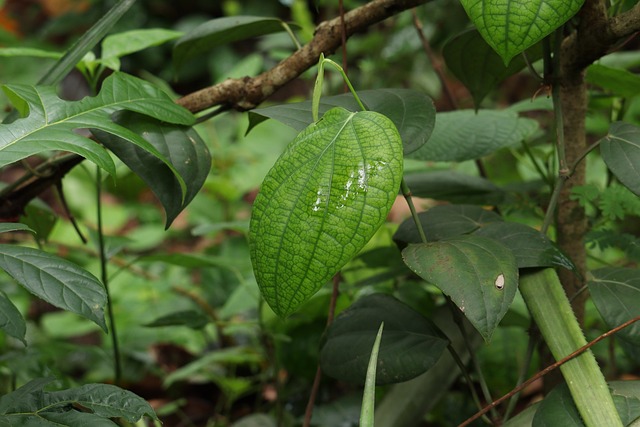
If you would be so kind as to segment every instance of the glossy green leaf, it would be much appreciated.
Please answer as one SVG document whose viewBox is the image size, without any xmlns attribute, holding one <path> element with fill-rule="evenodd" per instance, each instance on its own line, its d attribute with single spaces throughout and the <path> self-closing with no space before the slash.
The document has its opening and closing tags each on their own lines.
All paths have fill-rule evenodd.
<svg viewBox="0 0 640 427">
<path fill-rule="evenodd" d="M 502 218 L 494 212 L 472 205 L 440 205 L 432 208 L 425 212 L 418 213 L 418 216 L 428 241 L 436 241 L 471 233 L 491 223 L 502 221 Z M 420 243 L 421 240 L 414 222 L 412 218 L 407 218 L 398 228 L 392 239 L 402 248 L 411 243 Z"/>
<path fill-rule="evenodd" d="M 428 282 L 436 286 L 448 295 L 485 339 L 489 341 L 495 329 L 509 308 L 517 291 L 518 283 L 518 272 L 515 258 L 511 251 L 499 242 L 486 238 L 473 235 L 459 237 L 426 244 L 411 244 L 402 251 L 403 258 L 408 267 Z"/>
<path fill-rule="evenodd" d="M 587 82 L 598 86 L 608 91 L 617 96 L 629 98 L 640 94 L 640 76 L 623 69 L 615 68 L 599 64 L 593 64 L 587 68 L 586 78 Z"/>
<path fill-rule="evenodd" d="M 426 143 L 433 131 L 436 113 L 432 100 L 423 93 L 407 89 L 378 89 L 359 91 L 358 95 L 368 110 L 377 112 L 386 116 L 394 123 L 400 134 L 404 145 L 404 155 L 412 153 Z M 249 125 L 248 132 L 259 123 L 269 118 L 279 121 L 299 131 L 305 128 L 313 122 L 310 100 L 298 103 L 284 104 L 249 111 Z M 360 109 L 352 94 L 343 94 L 341 95 L 321 98 L 319 106 L 320 115 L 337 106 L 352 111 L 356 111 Z"/>
<path fill-rule="evenodd" d="M 111 174 L 115 173 L 115 167 L 111 158 L 103 147 L 90 139 L 75 132 L 79 129 L 98 129 L 108 133 L 117 135 L 168 163 L 166 159 L 149 143 L 133 132 L 113 122 L 110 115 L 119 110 L 134 111 L 170 123 L 186 125 L 192 125 L 195 119 L 190 112 L 176 104 L 158 88 L 144 81 L 125 74 L 115 73 L 106 79 L 99 94 L 95 97 L 89 97 L 79 101 L 64 101 L 58 98 L 53 87 L 37 87 L 25 85 L 5 85 L 2 89 L 9 95 L 23 99 L 28 105 L 29 116 L 8 124 L 0 125 L 0 168 L 31 155 L 52 150 L 61 150 L 74 152 L 92 161 Z"/>
<path fill-rule="evenodd" d="M 25 337 L 26 331 L 26 324 L 24 319 L 19 311 L 6 295 L 5 293 L 0 291 L 0 328 L 7 334 L 19 340 L 26 345 Z"/>
<path fill-rule="evenodd" d="M 384 321 L 380 325 L 380 326 L 374 342 L 370 357 L 366 374 L 359 426 L 363 427 L 374 427 L 375 399 L 377 363 L 380 345 L 384 327 Z"/>
<path fill-rule="evenodd" d="M 251 257 L 257 281 L 267 302 L 280 317 L 289 315 L 314 294 L 355 255 L 360 251 L 384 222 L 397 194 L 402 175 L 402 142 L 396 128 L 390 120 L 378 113 L 369 111 L 353 113 L 341 108 L 336 108 L 327 112 L 317 124 L 313 124 L 297 136 L 266 176 L 253 207 L 249 233 Z"/>
<path fill-rule="evenodd" d="M 454 203 L 460 203 L 484 205 L 496 205 L 505 201 L 507 193 L 487 179 L 477 176 L 473 176 L 447 170 L 443 171 L 412 173 L 405 176 L 405 181 L 411 190 L 412 195 L 431 199 L 447 201 Z"/>
<path fill-rule="evenodd" d="M 55 306 L 81 315 L 94 322 L 106 331 L 107 330 L 104 318 L 104 310 L 107 300 L 104 287 L 95 277 L 85 270 L 72 263 L 61 258 L 37 249 L 12 245 L 0 244 L 0 267 L 24 287 L 35 295 Z"/>
<path fill-rule="evenodd" d="M 161 202 L 166 212 L 166 229 L 177 216 L 193 199 L 202 187 L 211 168 L 211 156 L 206 145 L 194 129 L 188 127 L 164 123 L 137 113 L 123 112 L 113 116 L 115 122 L 141 136 L 173 165 L 174 172 L 162 161 L 152 154 L 136 145 L 127 143 L 127 141 L 119 136 L 99 131 L 93 131 L 96 137 L 134 172 L 143 179 Z M 183 195 L 181 182 L 186 183 L 186 191 Z"/>
<path fill-rule="evenodd" d="M 21 223 L 0 223 L 0 233 L 2 233 L 14 231 L 26 231 L 32 233 L 34 233 L 34 231 L 26 225 Z"/>
<path fill-rule="evenodd" d="M 149 404 L 142 398 L 131 392 L 110 384 L 88 384 L 80 387 L 59 391 L 47 392 L 41 390 L 50 380 L 35 382 L 4 396 L 0 402 L 4 416 L 13 425 L 62 425 L 74 426 L 91 425 L 107 425 L 98 419 L 120 418 L 133 423 L 145 416 L 158 420 L 155 413 Z M 44 419 L 52 422 L 52 424 L 23 424 L 29 421 L 33 422 L 30 417 L 36 420 Z M 74 408 L 83 408 L 91 412 L 83 414 Z M 19 393 L 19 399 L 14 395 Z M 92 424 L 82 424 L 88 422 Z"/>
<path fill-rule="evenodd" d="M 152 327 L 179 326 L 186 326 L 193 329 L 201 329 L 209 323 L 211 319 L 210 319 L 200 311 L 196 310 L 182 310 L 165 315 L 158 318 L 149 323 L 148 323 L 143 326 Z"/>
<path fill-rule="evenodd" d="M 538 231 L 526 225 L 512 222 L 495 222 L 486 225 L 478 230 L 474 235 L 490 238 L 501 242 L 512 251 L 515 256 L 518 268 L 545 267 L 562 267 L 576 272 L 576 268 L 572 261 L 545 235 Z"/>
<path fill-rule="evenodd" d="M 408 157 L 413 159 L 435 161 L 446 161 L 459 162 L 467 160 L 477 159 L 490 154 L 502 148 L 519 144 L 530 137 L 538 128 L 537 122 L 533 120 L 519 117 L 515 112 L 507 111 L 480 110 L 476 113 L 472 110 L 459 110 L 450 112 L 443 112 L 436 115 L 435 127 L 429 140 L 417 150 L 411 153 Z"/>
<path fill-rule="evenodd" d="M 406 381 L 427 371 L 437 362 L 449 342 L 432 322 L 403 303 L 390 296 L 382 294 L 373 294 L 360 299 L 339 315 L 329 328 L 323 340 L 320 355 L 320 361 L 323 373 L 338 379 L 359 384 L 364 384 L 372 347 L 382 321 L 385 325 L 378 356 L 375 382 L 379 385 Z"/>
<path fill-rule="evenodd" d="M 475 29 L 470 29 L 450 39 L 445 45 L 442 52 L 448 69 L 465 85 L 473 97 L 476 108 L 478 108 L 482 100 L 503 80 L 523 69 L 526 65 L 525 61 L 521 56 L 517 56 L 506 67 L 500 57 Z M 528 60 L 532 63 L 541 57 L 542 52 L 539 47 L 528 52 Z"/>
<path fill-rule="evenodd" d="M 485 40 L 501 57 L 505 65 L 508 65 L 512 58 L 538 42 L 558 28 L 578 12 L 585 0 L 530 0 L 526 1 L 504 0 L 460 0 L 471 20 Z"/>
<path fill-rule="evenodd" d="M 153 46 L 157 46 L 182 36 L 182 32 L 158 28 L 147 28 L 127 31 L 107 36 L 102 43 L 101 62 L 111 62 L 118 65 L 114 70 L 119 70 L 119 58 L 148 48 Z"/>
<path fill-rule="evenodd" d="M 235 16 L 214 19 L 201 24 L 179 39 L 174 46 L 173 55 L 174 64 L 179 67 L 187 60 L 211 51 L 215 47 L 255 37 L 282 31 L 285 31 L 284 23 L 276 18 L 267 18 L 251 16 Z"/>
<path fill-rule="evenodd" d="M 640 127 L 626 123 L 620 122 L 614 122 L 610 126 L 608 135 L 603 138 L 600 143 L 600 151 L 603 159 L 609 168 L 620 181 L 624 185 L 635 194 L 640 196 Z"/>
<path fill-rule="evenodd" d="M 588 282 L 589 290 L 596 307 L 608 326 L 612 328 L 640 315 L 640 273 L 639 269 L 608 267 L 592 271 L 593 279 Z M 637 322 L 617 333 L 618 336 L 636 345 L 640 345 L 640 323 Z"/>
</svg>

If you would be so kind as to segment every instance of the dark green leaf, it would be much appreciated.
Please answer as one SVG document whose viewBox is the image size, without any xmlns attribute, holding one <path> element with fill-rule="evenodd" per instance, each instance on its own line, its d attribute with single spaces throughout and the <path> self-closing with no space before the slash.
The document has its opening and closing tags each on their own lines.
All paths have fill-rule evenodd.
<svg viewBox="0 0 640 427">
<path fill-rule="evenodd" d="M 479 236 L 471 235 L 425 244 L 411 244 L 402 251 L 404 261 L 413 271 L 428 282 L 435 285 L 448 295 L 485 339 L 489 341 L 493 332 L 509 308 L 517 291 L 518 283 L 518 273 L 515 258 L 511 251 L 499 242 Z"/>
<path fill-rule="evenodd" d="M 640 196 L 640 128 L 630 124 L 619 122 L 615 122 L 610 125 L 609 134 L 602 139 L 600 143 L 600 149 L 602 157 L 608 167 L 619 180 L 623 184 L 636 195 Z"/>
<path fill-rule="evenodd" d="M 211 168 L 211 156 L 207 147 L 194 129 L 161 122 L 137 113 L 124 112 L 114 115 L 115 122 L 141 136 L 169 161 L 173 166 L 174 172 L 162 161 L 147 151 L 134 144 L 128 144 L 126 140 L 118 136 L 105 132 L 93 131 L 97 138 L 130 168 L 145 181 L 161 202 L 166 212 L 166 228 L 168 228 L 177 216 L 193 199 L 201 188 Z M 181 182 L 186 183 L 186 193 L 183 194 Z"/>
<path fill-rule="evenodd" d="M 268 173 L 253 206 L 250 228 L 250 252 L 256 278 L 264 297 L 274 311 L 281 316 L 289 315 L 314 294 L 355 255 L 360 251 L 384 222 L 397 194 L 402 175 L 402 141 L 393 123 L 383 115 L 370 111 L 353 113 L 341 108 L 336 108 L 327 112 L 317 124 L 312 124 L 296 138 Z"/>
<path fill-rule="evenodd" d="M 143 326 L 152 327 L 177 326 L 186 326 L 193 329 L 200 329 L 207 325 L 211 320 L 201 312 L 196 310 L 184 310 L 165 315 L 158 318 L 149 323 L 148 323 Z"/>
<path fill-rule="evenodd" d="M 0 249 L 0 267 L 24 287 L 35 295 L 55 306 L 78 314 L 93 321 L 106 331 L 107 329 L 104 318 L 104 310 L 107 300 L 104 287 L 95 277 L 85 270 L 68 261 L 40 250 L 20 246 L 1 244 Z"/>
<path fill-rule="evenodd" d="M 414 196 L 447 201 L 454 203 L 460 203 L 484 205 L 496 205 L 504 202 L 507 195 L 502 189 L 496 186 L 488 180 L 481 177 L 462 174 L 454 171 L 437 171 L 433 172 L 412 173 L 405 176 L 405 180 L 411 191 Z"/>
<path fill-rule="evenodd" d="M 470 18 L 485 40 L 501 57 L 505 65 L 508 65 L 512 58 L 538 42 L 555 30 L 576 14 L 585 0 L 529 0 L 525 2 L 510 0 L 460 0 Z"/>
<path fill-rule="evenodd" d="M 448 343 L 437 327 L 430 321 L 406 305 L 392 297 L 381 294 L 374 294 L 360 299 L 349 308 L 340 314 L 329 328 L 323 341 L 320 356 L 322 371 L 328 375 L 343 380 L 362 384 L 364 383 L 372 347 L 381 321 L 385 324 L 378 356 L 376 383 L 380 385 L 405 381 L 424 373 L 437 362 Z"/>
<path fill-rule="evenodd" d="M 36 238 L 41 242 L 47 240 L 58 219 L 57 214 L 45 203 L 40 199 L 34 199 L 25 207 L 24 214 L 20 217 L 20 221 L 32 229 L 36 234 Z"/>
<path fill-rule="evenodd" d="M 116 427 L 119 425 L 109 419 L 98 416 L 91 413 L 81 412 L 74 410 L 69 410 L 62 412 L 39 412 L 34 421 L 41 426 L 52 426 L 85 427 L 89 426 L 94 427 Z M 34 426 L 34 424 L 30 424 L 29 425 Z"/>
<path fill-rule="evenodd" d="M 545 398 L 539 406 L 533 419 L 532 427 L 556 427 L 560 426 L 567 427 L 585 427 L 577 408 L 574 403 L 569 390 L 565 384 L 561 384 L 552 390 Z"/>
<path fill-rule="evenodd" d="M 475 234 L 479 236 L 490 238 L 501 242 L 512 251 L 515 256 L 518 268 L 543 267 L 563 267 L 570 270 L 576 271 L 576 268 L 572 261 L 546 236 L 537 230 L 523 224 L 508 222 L 494 222 L 479 229 Z"/>
<path fill-rule="evenodd" d="M 113 122 L 110 117 L 115 111 L 122 110 L 134 111 L 170 123 L 186 125 L 192 125 L 195 119 L 190 112 L 174 103 L 168 96 L 159 89 L 144 81 L 122 73 L 115 73 L 108 77 L 103 84 L 100 92 L 97 96 L 73 102 L 59 99 L 53 87 L 38 87 L 23 85 L 3 85 L 5 93 L 22 99 L 28 104 L 29 116 L 6 125 L 0 125 L 0 168 L 31 155 L 52 150 L 61 150 L 74 152 L 92 161 L 110 173 L 115 174 L 115 167 L 112 160 L 104 148 L 95 142 L 77 133 L 77 129 L 97 129 L 120 136 L 130 143 L 137 145 L 162 160 L 171 167 L 167 160 L 153 146 L 133 132 Z"/>
<path fill-rule="evenodd" d="M 21 223 L 0 223 L 0 233 L 2 233 L 14 231 L 26 231 L 31 233 L 35 233 L 33 230 L 26 225 Z"/>
<path fill-rule="evenodd" d="M 433 130 L 436 113 L 432 100 L 423 93 L 407 89 L 379 89 L 357 92 L 368 111 L 375 111 L 388 117 L 394 123 L 400 134 L 403 142 L 405 155 L 415 151 L 427 142 Z M 299 131 L 305 128 L 313 122 L 310 101 L 279 105 L 249 111 L 249 117 L 250 123 L 247 133 L 256 125 L 269 118 L 279 121 Z M 319 109 L 321 115 L 332 108 L 338 106 L 351 111 L 359 111 L 359 107 L 352 94 L 343 94 L 341 95 L 321 98 Z"/>
<path fill-rule="evenodd" d="M 593 64 L 587 68 L 586 80 L 590 83 L 599 86 L 617 96 L 629 98 L 640 94 L 640 76 L 623 69 L 614 68 L 599 64 Z"/>
<path fill-rule="evenodd" d="M 637 380 L 633 381 L 627 380 L 629 381 L 613 381 L 609 383 L 615 403 L 624 425 L 627 426 L 634 427 L 632 421 L 640 419 L 640 381 Z"/>
<path fill-rule="evenodd" d="M 189 59 L 210 51 L 215 47 L 225 45 L 230 43 L 276 32 L 285 31 L 284 23 L 280 19 L 249 16 L 235 16 L 214 19 L 201 24 L 179 39 L 174 46 L 173 55 L 174 64 L 178 67 Z"/>
<path fill-rule="evenodd" d="M 26 331 L 26 324 L 24 319 L 19 311 L 3 292 L 0 291 L 0 328 L 9 335 L 19 340 L 26 345 L 25 337 Z"/>
<path fill-rule="evenodd" d="M 428 241 L 433 241 L 440 240 L 471 233 L 488 224 L 503 220 L 500 216 L 493 212 L 474 205 L 440 205 L 418 214 L 419 218 Z M 393 240 L 402 248 L 411 243 L 420 243 L 421 240 L 414 222 L 412 218 L 408 218 L 399 227 L 393 237 Z"/>
<path fill-rule="evenodd" d="M 476 113 L 472 110 L 457 110 L 459 111 L 437 113 L 435 127 L 429 141 L 407 157 L 414 159 L 436 161 L 452 161 L 457 162 L 475 159 L 491 154 L 501 148 L 517 145 L 531 136 L 538 128 L 538 123 L 532 119 L 521 118 L 514 112 L 506 110 L 499 111 L 489 110 L 480 110 Z"/>
<path fill-rule="evenodd" d="M 506 78 L 518 72 L 526 66 L 524 59 L 520 56 L 511 61 L 509 65 L 505 66 L 501 58 L 482 37 L 477 30 L 471 29 L 454 37 L 445 44 L 442 51 L 447 67 L 467 88 L 473 97 L 477 109 L 487 94 Z M 541 57 L 541 49 L 532 50 L 528 55 L 528 60 L 532 63 Z"/>
<path fill-rule="evenodd" d="M 28 411 L 38 409 L 33 404 L 30 398 L 30 395 L 41 392 L 45 386 L 56 379 L 52 377 L 45 378 L 38 378 L 30 381 L 24 385 L 13 391 L 0 397 L 0 414 L 4 414 L 23 411 Z"/>
<path fill-rule="evenodd" d="M 596 307 L 607 324 L 611 328 L 618 326 L 627 321 L 640 315 L 640 273 L 639 269 L 608 267 L 592 271 L 593 279 L 588 282 L 588 287 Z M 640 323 L 637 322 L 618 332 L 618 336 L 636 345 L 640 345 Z"/>
</svg>

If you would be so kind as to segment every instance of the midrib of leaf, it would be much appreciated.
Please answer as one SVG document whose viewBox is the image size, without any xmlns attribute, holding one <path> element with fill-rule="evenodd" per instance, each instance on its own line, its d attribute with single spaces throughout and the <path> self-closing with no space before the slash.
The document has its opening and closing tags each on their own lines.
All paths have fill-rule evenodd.
<svg viewBox="0 0 640 427">
<path fill-rule="evenodd" d="M 335 164 L 335 149 L 336 141 L 355 115 L 355 113 L 351 113 L 339 130 L 327 146 L 317 158 L 313 170 L 315 172 L 319 164 L 329 150 L 332 149 L 333 158 L 330 163 L 331 167 L 331 172 L 329 176 L 328 192 L 326 202 L 327 209 L 322 217 L 321 224 L 323 230 L 327 217 L 328 209 L 331 198 L 334 168 Z M 307 263 L 307 267 L 305 270 L 305 274 L 300 281 L 301 284 L 308 277 L 309 267 L 314 257 L 310 257 Z M 283 235 L 279 242 L 277 260 L 280 260 L 280 255 L 284 246 Z M 316 243 L 313 248 L 313 254 L 314 256 L 318 246 L 318 242 L 320 237 L 320 232 L 316 237 Z M 303 188 L 306 188 L 308 183 L 314 175 L 310 174 L 304 182 Z M 277 263 L 275 274 L 279 278 L 281 264 Z M 280 302 L 278 287 L 275 287 L 275 297 L 276 301 Z M 297 205 L 303 193 L 299 193 L 296 197 L 294 206 Z M 293 212 L 290 212 L 285 223 L 287 228 Z M 294 292 L 299 293 L 300 284 Z M 279 189 L 286 181 L 283 181 L 278 188 Z M 291 303 L 289 303 L 287 308 L 291 308 Z M 270 202 L 267 207 L 272 203 Z"/>
</svg>

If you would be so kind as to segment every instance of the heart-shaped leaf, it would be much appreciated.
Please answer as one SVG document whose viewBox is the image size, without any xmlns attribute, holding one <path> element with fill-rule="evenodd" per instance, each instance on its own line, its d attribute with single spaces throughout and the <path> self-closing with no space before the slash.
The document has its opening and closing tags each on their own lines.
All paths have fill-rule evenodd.
<svg viewBox="0 0 640 427">
<path fill-rule="evenodd" d="M 368 110 L 380 113 L 391 119 L 400 133 L 404 146 L 404 154 L 406 155 L 415 151 L 427 142 L 433 130 L 436 113 L 433 101 L 423 93 L 407 89 L 377 89 L 358 92 L 358 95 Z M 247 133 L 256 125 L 269 118 L 279 121 L 299 131 L 304 129 L 313 122 L 310 100 L 305 102 L 286 104 L 251 110 L 249 114 L 249 126 Z M 360 108 L 351 93 L 321 98 L 319 106 L 319 113 L 322 114 L 332 108 L 339 106 L 351 111 L 358 111 Z"/>
<path fill-rule="evenodd" d="M 471 20 L 485 40 L 501 57 L 505 65 L 509 65 L 512 58 L 541 40 L 563 24 L 578 12 L 585 0 L 529 0 L 525 1 L 505 0 L 460 0 Z"/>
<path fill-rule="evenodd" d="M 397 130 L 391 121 L 381 114 L 369 111 L 353 113 L 341 108 L 334 108 L 326 113 L 317 124 L 313 124 L 297 136 L 266 176 L 253 207 L 249 233 L 251 257 L 257 281 L 264 297 L 274 311 L 281 316 L 287 316 L 314 294 L 355 255 L 359 252 L 383 223 L 396 197 L 402 176 L 402 142 Z"/>
<path fill-rule="evenodd" d="M 211 168 L 211 156 L 207 147 L 194 129 L 188 127 L 164 123 L 140 114 L 125 111 L 114 116 L 114 121 L 141 136 L 172 164 L 173 170 L 152 154 L 136 145 L 130 144 L 119 136 L 99 131 L 94 131 L 95 136 L 130 168 L 145 181 L 161 202 L 166 212 L 166 227 L 167 229 L 180 212 L 191 202 L 203 185 Z M 186 191 L 183 195 L 181 182 L 186 183 Z"/>
<path fill-rule="evenodd" d="M 501 222 L 502 218 L 494 212 L 472 205 L 440 205 L 418 214 L 419 218 L 428 241 L 432 241 L 441 240 L 458 236 L 465 234 L 469 234 L 490 223 L 497 222 Z M 403 249 L 408 243 L 420 243 L 421 240 L 413 219 L 408 217 L 398 228 L 392 239 Z"/>
<path fill-rule="evenodd" d="M 171 168 L 171 164 L 150 144 L 137 134 L 111 121 L 111 115 L 118 110 L 134 111 L 169 123 L 185 125 L 192 125 L 195 119 L 189 111 L 176 104 L 162 91 L 149 83 L 123 73 L 115 73 L 104 80 L 100 93 L 95 97 L 89 97 L 79 101 L 64 101 L 58 98 L 53 87 L 42 87 L 23 85 L 6 85 L 2 88 L 12 100 L 21 99 L 29 113 L 28 117 L 17 120 L 13 123 L 0 125 L 0 168 L 31 155 L 52 150 L 62 150 L 76 153 L 95 163 L 111 174 L 115 174 L 115 166 L 109 155 L 101 145 L 77 133 L 77 129 L 97 129 L 121 137 L 129 143 L 136 145 L 160 159 Z"/>
<path fill-rule="evenodd" d="M 13 245 L 0 244 L 0 267 L 24 287 L 35 295 L 55 306 L 78 314 L 98 324 L 102 329 L 107 330 L 104 317 L 104 307 L 107 301 L 105 289 L 101 283 L 95 277 L 85 270 L 70 262 L 41 250 Z"/>
<path fill-rule="evenodd" d="M 402 251 L 403 258 L 408 267 L 428 282 L 436 286 L 448 295 L 485 339 L 489 341 L 493 332 L 508 309 L 516 293 L 518 285 L 518 272 L 515 258 L 511 251 L 499 242 L 487 238 L 471 235 L 425 244 L 411 244 Z"/>
<path fill-rule="evenodd" d="M 493 239 L 501 242 L 513 252 L 515 256 L 518 268 L 549 267 L 563 267 L 573 271 L 577 271 L 573 263 L 547 236 L 536 230 L 523 224 L 511 222 L 495 222 L 478 229 L 475 235 L 481 236 Z"/>
<path fill-rule="evenodd" d="M 373 294 L 360 299 L 340 314 L 329 328 L 323 341 L 320 356 L 321 367 L 324 373 L 335 378 L 360 384 L 364 383 L 371 351 L 380 323 L 384 321 L 384 331 L 378 355 L 376 374 L 377 385 L 401 382 L 411 379 L 427 371 L 437 362 L 449 342 L 436 326 L 429 320 L 403 303 L 390 296 L 382 294 Z"/>
<path fill-rule="evenodd" d="M 589 290 L 597 309 L 609 327 L 615 327 L 640 315 L 640 273 L 637 269 L 608 267 L 592 271 L 593 279 L 588 282 Z M 617 333 L 618 336 L 636 345 L 640 345 L 640 323 L 637 322 Z"/>
<path fill-rule="evenodd" d="M 25 337 L 26 331 L 26 323 L 20 312 L 4 293 L 0 291 L 0 328 L 9 335 L 19 340 L 26 345 Z"/>
<path fill-rule="evenodd" d="M 600 149 L 602 157 L 608 167 L 620 181 L 624 185 L 635 194 L 640 196 L 640 128 L 631 124 L 620 122 L 614 122 L 610 126 L 608 135 L 603 138 L 600 143 Z"/>
<path fill-rule="evenodd" d="M 480 110 L 476 113 L 472 110 L 459 110 L 450 112 L 443 112 L 436 115 L 435 127 L 429 140 L 417 150 L 411 153 L 408 157 L 413 159 L 435 161 L 447 161 L 458 162 L 476 159 L 490 154 L 501 148 L 512 146 L 520 143 L 532 135 L 538 128 L 538 124 L 535 120 L 518 117 L 517 113 L 506 110 L 497 111 L 489 110 Z"/>
<path fill-rule="evenodd" d="M 496 52 L 487 43 L 482 37 L 477 30 L 470 29 L 450 39 L 445 45 L 442 52 L 448 69 L 465 85 L 473 97 L 477 109 L 481 102 L 489 92 L 495 88 L 500 82 L 524 68 L 526 64 L 522 57 L 517 57 L 506 66 Z M 532 63 L 541 57 L 542 49 L 534 47 L 528 54 L 528 60 Z"/>
</svg>

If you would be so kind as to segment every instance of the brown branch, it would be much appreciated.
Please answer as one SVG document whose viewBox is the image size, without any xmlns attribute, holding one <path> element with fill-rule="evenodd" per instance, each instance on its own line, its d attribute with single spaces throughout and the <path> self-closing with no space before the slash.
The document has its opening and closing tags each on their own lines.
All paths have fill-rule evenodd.
<svg viewBox="0 0 640 427">
<path fill-rule="evenodd" d="M 501 403 L 522 390 L 534 382 L 567 362 L 583 353 L 595 344 L 640 320 L 640 315 L 604 333 L 592 341 L 586 344 L 567 356 L 542 370 L 528 380 L 521 384 L 505 395 L 486 406 L 480 411 L 459 425 L 458 427 L 465 427 L 475 420 L 479 418 Z"/>
<path fill-rule="evenodd" d="M 248 77 L 237 79 L 228 79 L 218 84 L 187 95 L 176 102 L 193 112 L 198 112 L 217 105 L 227 105 L 236 110 L 243 111 L 254 108 L 287 83 L 291 81 L 316 64 L 321 53 L 327 56 L 333 53 L 341 46 L 342 38 L 341 22 L 344 18 L 345 38 L 400 12 L 425 3 L 430 0 L 374 0 L 337 18 L 321 23 L 317 28 L 312 40 L 273 68 L 255 77 Z"/>
</svg>

